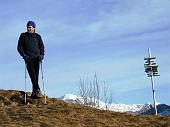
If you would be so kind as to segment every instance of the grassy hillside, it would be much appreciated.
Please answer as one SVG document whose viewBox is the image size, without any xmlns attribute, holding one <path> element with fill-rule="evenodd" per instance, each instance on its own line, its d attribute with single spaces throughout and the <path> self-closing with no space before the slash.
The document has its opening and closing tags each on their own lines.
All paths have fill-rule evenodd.
<svg viewBox="0 0 170 127">
<path fill-rule="evenodd" d="M 29 102 L 26 106 L 24 103 L 24 99 L 23 92 L 21 91 L 4 90 L 0 90 L 0 127 L 24 127 L 22 126 L 31 127 L 170 127 L 170 117 L 164 117 L 149 115 L 148 116 L 144 115 L 132 115 L 124 113 L 119 113 L 108 111 L 99 110 L 83 106 L 65 103 L 54 98 L 47 98 L 47 104 L 44 104 L 44 98 L 36 99 L 31 99 L 29 93 L 28 94 L 28 100 Z"/>
</svg>

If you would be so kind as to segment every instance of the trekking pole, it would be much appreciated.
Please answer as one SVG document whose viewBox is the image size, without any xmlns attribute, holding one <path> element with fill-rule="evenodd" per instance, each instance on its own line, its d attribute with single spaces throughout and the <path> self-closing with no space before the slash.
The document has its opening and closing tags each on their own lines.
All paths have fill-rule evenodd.
<svg viewBox="0 0 170 127">
<path fill-rule="evenodd" d="M 27 64 L 25 62 L 25 96 L 24 94 L 25 105 L 27 102 L 27 97 L 26 88 L 26 84 L 27 72 L 26 73 Z"/>
<path fill-rule="evenodd" d="M 44 77 L 43 72 L 42 61 L 40 61 L 41 71 L 42 80 L 43 86 L 44 98 L 44 102 L 46 105 L 46 97 L 45 90 Z"/>
</svg>

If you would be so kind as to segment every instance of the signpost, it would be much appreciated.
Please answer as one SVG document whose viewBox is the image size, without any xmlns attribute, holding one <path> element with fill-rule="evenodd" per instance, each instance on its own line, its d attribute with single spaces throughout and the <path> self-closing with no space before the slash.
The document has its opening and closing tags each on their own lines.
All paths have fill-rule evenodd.
<svg viewBox="0 0 170 127">
<path fill-rule="evenodd" d="M 156 57 L 152 57 L 151 54 L 150 48 L 149 50 L 148 48 L 148 53 L 149 57 L 144 58 L 145 62 L 144 66 L 145 70 L 145 72 L 146 72 L 148 77 L 151 77 L 152 88 L 153 94 L 153 102 L 155 111 L 155 115 L 157 115 L 157 112 L 156 101 L 155 93 L 154 84 L 155 86 L 154 81 L 154 76 L 159 76 L 158 73 L 158 65 L 156 65 L 156 62 L 155 64 L 154 59 L 156 59 Z"/>
</svg>

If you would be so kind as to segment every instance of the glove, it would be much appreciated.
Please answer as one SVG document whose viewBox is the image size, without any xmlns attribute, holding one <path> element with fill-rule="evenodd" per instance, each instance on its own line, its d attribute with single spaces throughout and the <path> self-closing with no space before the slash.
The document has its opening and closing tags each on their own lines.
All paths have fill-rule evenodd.
<svg viewBox="0 0 170 127">
<path fill-rule="evenodd" d="M 41 55 L 38 57 L 39 61 L 42 61 L 44 57 L 45 56 Z"/>
<path fill-rule="evenodd" d="M 23 58 L 27 64 L 28 63 L 30 62 L 30 57 L 28 55 L 24 55 Z"/>
</svg>

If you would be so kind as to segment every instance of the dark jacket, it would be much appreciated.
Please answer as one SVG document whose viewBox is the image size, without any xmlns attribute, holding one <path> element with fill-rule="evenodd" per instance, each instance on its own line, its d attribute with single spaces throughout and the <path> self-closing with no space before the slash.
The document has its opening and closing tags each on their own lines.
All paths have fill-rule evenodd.
<svg viewBox="0 0 170 127">
<path fill-rule="evenodd" d="M 21 34 L 18 41 L 18 45 L 17 47 L 18 51 L 23 58 L 25 57 L 23 56 L 29 56 L 31 58 L 36 58 L 40 56 L 40 55 L 44 56 L 44 45 L 40 35 L 36 33 L 32 33 L 24 32 L 26 33 L 21 33 Z"/>
</svg>

